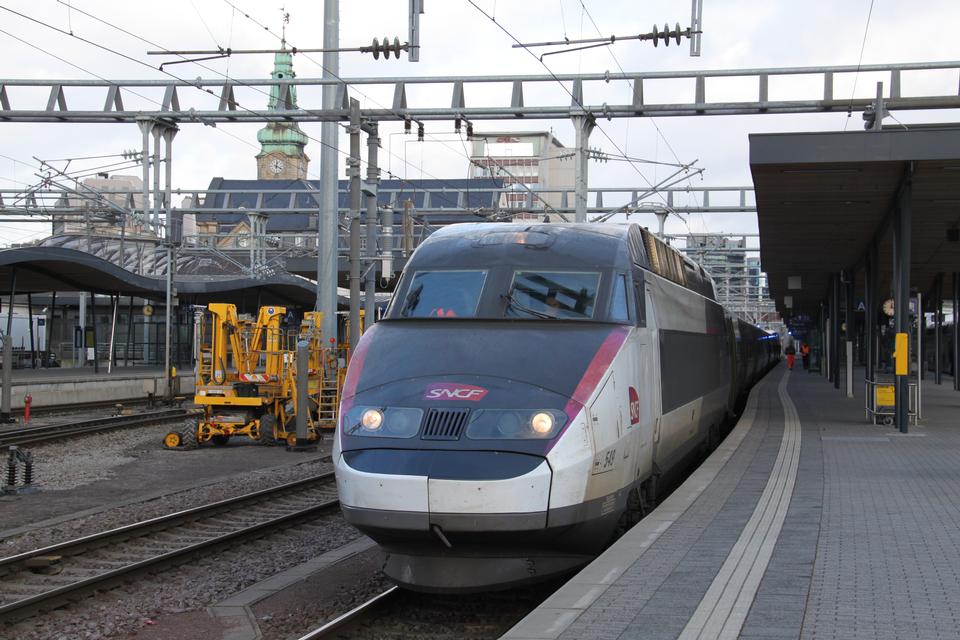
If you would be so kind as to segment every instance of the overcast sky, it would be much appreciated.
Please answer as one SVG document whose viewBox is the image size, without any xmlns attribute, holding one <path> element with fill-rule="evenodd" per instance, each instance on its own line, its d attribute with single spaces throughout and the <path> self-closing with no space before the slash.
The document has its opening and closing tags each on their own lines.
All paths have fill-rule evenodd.
<svg viewBox="0 0 960 640">
<path fill-rule="evenodd" d="M 956 0 L 767 0 L 704 0 L 702 57 L 691 58 L 688 45 L 654 48 L 647 42 L 627 41 L 608 47 L 545 58 L 554 73 L 722 69 L 859 64 L 865 64 L 960 60 L 960 45 L 953 31 L 960 22 L 960 3 Z M 290 17 L 286 40 L 299 48 L 322 47 L 322 1 L 185 0 L 112 2 L 105 0 L 0 0 L 1 5 L 115 50 L 109 52 L 5 11 L 0 11 L 0 78 L 40 78 L 170 79 L 155 69 L 158 59 L 145 53 L 157 45 L 165 49 L 274 48 L 278 40 L 261 25 L 279 34 L 283 4 Z M 421 62 L 373 60 L 368 54 L 342 54 L 341 77 L 373 76 L 543 74 L 546 70 L 527 52 L 509 47 L 513 42 L 500 26 L 524 41 L 634 34 L 649 31 L 653 24 L 690 24 L 690 1 L 564 0 L 474 0 L 481 10 L 496 17 L 498 27 L 466 0 L 426 0 L 421 23 Z M 862 129 L 860 114 L 768 115 L 601 120 L 590 145 L 608 152 L 668 162 L 697 160 L 706 173 L 692 182 L 696 186 L 750 185 L 747 135 L 754 132 Z M 0 124 L 0 188 L 21 188 L 36 181 L 34 160 L 109 155 L 141 146 L 136 125 L 18 124 Z M 221 125 L 216 128 L 185 124 L 175 141 L 173 175 L 175 188 L 204 189 L 213 177 L 256 178 L 256 125 Z M 427 142 L 403 134 L 400 125 L 381 125 L 384 168 L 404 178 L 462 178 L 468 173 L 464 141 L 454 134 L 452 123 L 427 123 Z M 340 4 L 341 47 L 367 45 L 374 36 L 407 39 L 407 0 L 354 0 Z M 182 78 L 262 78 L 272 69 L 272 55 L 259 55 L 172 66 L 170 72 Z M 590 186 L 643 188 L 670 169 L 620 162 L 590 165 Z M 756 232 L 755 215 L 712 215 L 670 221 L 668 231 Z M 904 76 L 903 95 L 957 94 L 959 74 L 955 71 Z M 816 99 L 822 90 L 817 79 L 799 77 L 771 82 L 770 99 Z M 474 129 L 552 129 L 565 145 L 574 146 L 573 128 L 567 120 L 477 123 Z M 689 101 L 693 95 L 692 80 L 645 85 L 647 102 Z M 707 83 L 707 99 L 748 100 L 756 97 L 756 80 Z M 873 97 L 877 76 L 865 73 L 837 79 L 836 97 Z M 47 225 L 1 225 L 0 246 L 48 235 Z M 450 86 L 408 92 L 409 106 L 449 106 Z M 627 103 L 629 93 L 600 85 L 585 87 L 585 103 Z M 44 108 L 48 95 L 31 89 L 13 88 L 7 90 L 14 107 Z M 957 121 L 956 112 L 894 112 L 899 123 Z M 352 94 L 366 107 L 389 105 L 392 90 L 364 88 Z M 509 102 L 508 84 L 484 94 L 467 93 L 468 106 Z M 294 56 L 298 77 L 320 77 L 320 54 Z M 67 92 L 70 107 L 102 107 L 103 93 Z M 563 89 L 556 87 L 526 92 L 526 104 L 562 101 Z M 160 93 L 143 92 L 143 97 L 124 96 L 126 108 L 152 108 Z M 238 100 L 251 109 L 265 106 L 266 96 L 242 88 Z M 198 90 L 181 89 L 181 104 L 199 107 L 210 103 Z M 300 106 L 320 107 L 320 88 L 300 88 Z M 319 178 L 319 143 L 309 143 L 310 178 Z M 319 141 L 320 125 L 307 123 L 302 128 Z M 109 159 L 72 164 L 72 168 L 116 161 Z M 641 223 L 655 227 L 653 216 L 640 216 Z M 114 26 L 82 15 L 81 9 Z"/>
</svg>

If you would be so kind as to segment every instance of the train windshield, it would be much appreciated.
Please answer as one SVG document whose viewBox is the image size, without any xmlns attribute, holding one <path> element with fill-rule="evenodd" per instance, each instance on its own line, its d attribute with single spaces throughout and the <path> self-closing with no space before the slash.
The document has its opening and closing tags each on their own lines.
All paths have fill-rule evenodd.
<svg viewBox="0 0 960 640">
<path fill-rule="evenodd" d="M 505 316 L 510 317 L 548 319 L 591 319 L 594 313 L 600 279 L 600 272 L 516 271 L 506 299 Z"/>
<path fill-rule="evenodd" d="M 475 317 L 482 289 L 488 272 L 481 270 L 417 271 L 414 275 L 398 315 L 404 318 L 443 317 Z"/>
</svg>

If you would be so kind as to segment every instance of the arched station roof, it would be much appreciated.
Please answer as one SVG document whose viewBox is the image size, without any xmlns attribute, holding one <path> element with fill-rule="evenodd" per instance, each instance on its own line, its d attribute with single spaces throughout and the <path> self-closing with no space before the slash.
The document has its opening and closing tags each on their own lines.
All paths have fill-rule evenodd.
<svg viewBox="0 0 960 640">
<path fill-rule="evenodd" d="M 36 293 L 56 291 L 76 291 L 137 296 L 162 301 L 167 293 L 164 278 L 135 274 L 103 259 L 78 250 L 54 247 L 26 247 L 0 250 L 0 295 L 9 295 L 16 271 L 16 294 Z M 315 300 L 315 286 L 313 282 L 296 276 L 282 274 L 259 278 L 228 276 L 177 276 L 174 285 L 181 300 L 195 304 L 214 302 L 236 303 L 257 300 L 261 304 L 278 304 L 312 308 Z"/>
</svg>

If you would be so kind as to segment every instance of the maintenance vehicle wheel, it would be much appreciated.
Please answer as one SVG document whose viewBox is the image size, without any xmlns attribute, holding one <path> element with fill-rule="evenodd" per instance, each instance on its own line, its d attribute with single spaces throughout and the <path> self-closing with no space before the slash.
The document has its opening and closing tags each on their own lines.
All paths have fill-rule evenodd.
<svg viewBox="0 0 960 640">
<path fill-rule="evenodd" d="M 165 435 L 163 442 L 165 449 L 175 449 L 179 447 L 181 443 L 182 438 L 180 432 L 170 432 Z"/>
<path fill-rule="evenodd" d="M 271 414 L 266 414 L 260 417 L 259 444 L 264 445 L 272 445 L 276 443 L 275 435 L 275 431 L 277 423 L 276 417 Z"/>
<path fill-rule="evenodd" d="M 225 446 L 229 441 L 230 437 L 226 435 L 214 435 L 211 439 L 212 443 L 216 446 Z"/>
<path fill-rule="evenodd" d="M 180 433 L 180 448 L 185 449 L 194 449 L 198 448 L 197 433 L 197 427 L 195 423 L 191 421 L 188 421 Z"/>
</svg>

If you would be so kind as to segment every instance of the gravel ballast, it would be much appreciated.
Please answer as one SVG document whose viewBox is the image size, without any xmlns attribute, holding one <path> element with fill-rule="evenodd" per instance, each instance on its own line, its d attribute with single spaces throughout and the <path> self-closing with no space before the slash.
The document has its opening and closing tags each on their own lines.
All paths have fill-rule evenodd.
<svg viewBox="0 0 960 640">
<path fill-rule="evenodd" d="M 148 577 L 138 578 L 134 583 L 88 598 L 64 608 L 0 629 L 0 637 L 4 640 L 44 640 L 54 638 L 94 640 L 101 638 L 131 637 L 138 630 L 152 625 L 159 616 L 195 611 L 216 603 L 253 584 L 357 538 L 360 534 L 336 514 L 323 517 L 309 524 L 270 534 L 194 560 L 189 564 Z"/>
</svg>

